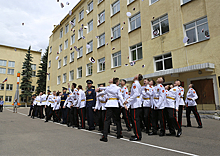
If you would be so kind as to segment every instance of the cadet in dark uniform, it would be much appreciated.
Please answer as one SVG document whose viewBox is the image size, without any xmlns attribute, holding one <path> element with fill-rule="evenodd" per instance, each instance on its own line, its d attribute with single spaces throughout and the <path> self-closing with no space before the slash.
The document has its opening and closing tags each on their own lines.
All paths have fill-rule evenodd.
<svg viewBox="0 0 220 156">
<path fill-rule="evenodd" d="M 61 97 L 61 103 L 60 104 L 61 108 L 60 113 L 61 111 L 61 116 L 63 120 L 61 124 L 66 124 L 67 122 L 67 112 L 66 108 L 63 108 L 65 102 L 67 98 L 67 93 L 66 92 L 67 88 L 63 87 L 63 93 Z"/>
<path fill-rule="evenodd" d="M 87 119 L 89 127 L 88 131 L 89 130 L 93 130 L 95 129 L 94 122 L 93 109 L 91 108 L 95 107 L 96 101 L 96 95 L 95 88 L 92 87 L 93 82 L 92 80 L 88 80 L 86 81 L 87 85 L 88 89 L 87 88 L 86 95 L 86 109 Z"/>
</svg>

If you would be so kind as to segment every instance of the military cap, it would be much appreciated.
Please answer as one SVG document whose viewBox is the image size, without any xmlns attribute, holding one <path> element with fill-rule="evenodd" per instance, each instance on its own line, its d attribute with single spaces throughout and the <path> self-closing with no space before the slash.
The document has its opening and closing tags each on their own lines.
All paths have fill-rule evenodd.
<svg viewBox="0 0 220 156">
<path fill-rule="evenodd" d="M 91 80 L 87 80 L 86 83 L 89 84 L 93 84 L 93 81 Z"/>
<path fill-rule="evenodd" d="M 63 90 L 67 90 L 67 88 L 66 87 L 62 87 Z"/>
</svg>

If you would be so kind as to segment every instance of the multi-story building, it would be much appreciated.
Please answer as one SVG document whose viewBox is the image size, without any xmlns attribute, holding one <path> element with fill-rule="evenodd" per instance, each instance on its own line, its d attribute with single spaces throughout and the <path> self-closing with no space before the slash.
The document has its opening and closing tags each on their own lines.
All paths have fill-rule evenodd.
<svg viewBox="0 0 220 156">
<path fill-rule="evenodd" d="M 186 94 L 190 83 L 194 84 L 199 96 L 198 103 L 198 109 L 214 109 L 219 108 L 220 76 L 219 52 L 220 48 L 218 42 L 220 38 L 220 20 L 218 17 L 220 4 L 218 0 L 120 0 L 81 0 L 72 10 L 72 14 L 68 14 L 61 20 L 60 24 L 55 26 L 49 41 L 50 52 L 49 50 L 48 69 L 49 73 L 47 83 L 48 88 L 52 90 L 61 90 L 61 87 L 73 82 L 86 86 L 86 79 L 92 79 L 96 87 L 100 84 L 108 85 L 108 80 L 113 77 L 118 77 L 128 80 L 128 87 L 132 82 L 134 76 L 139 73 L 143 74 L 145 78 L 151 78 L 155 80 L 160 76 L 164 76 L 166 81 L 164 84 L 174 83 L 175 79 L 181 79 Z M 89 60 L 90 57 L 94 57 L 96 62 L 92 64 Z M 132 62 L 136 63 L 131 67 Z"/>
<path fill-rule="evenodd" d="M 5 45 L 0 45 L 0 56 L 1 54 L 0 61 L 0 97 L 1 99 L 2 97 L 5 102 L 4 106 L 5 105 L 7 105 L 11 106 L 14 100 L 15 93 L 17 88 L 17 74 L 18 72 L 22 73 L 22 67 L 24 60 L 26 52 L 27 54 L 27 49 L 18 48 Z M 33 56 L 32 69 L 32 92 L 34 93 L 37 86 L 36 81 L 37 83 L 37 78 L 36 76 L 39 64 L 40 64 L 41 56 L 41 52 L 31 50 L 32 58 Z M 22 98 L 20 98 L 19 102 L 20 100 L 21 105 L 25 105 L 25 103 L 26 99 Z M 19 93 L 20 95 L 22 90 L 19 87 Z M 7 82 L 2 83 L 6 78 L 7 78 Z M 29 98 L 28 103 L 29 105 L 30 100 Z M 21 80 L 22 76 L 21 76 L 20 81 L 21 83 Z"/>
</svg>

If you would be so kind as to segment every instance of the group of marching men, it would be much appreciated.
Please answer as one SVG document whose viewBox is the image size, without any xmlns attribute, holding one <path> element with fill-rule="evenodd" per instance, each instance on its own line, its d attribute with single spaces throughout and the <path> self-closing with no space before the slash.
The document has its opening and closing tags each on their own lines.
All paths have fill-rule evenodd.
<svg viewBox="0 0 220 156">
<path fill-rule="evenodd" d="M 110 131 L 110 126 L 112 119 L 117 128 L 117 139 L 122 138 L 121 115 L 122 113 L 126 126 L 130 132 L 133 127 L 134 136 L 131 136 L 130 141 L 141 141 L 143 128 L 149 135 L 157 135 L 157 131 L 160 129 L 159 136 L 165 136 L 163 135 L 180 137 L 182 133 L 182 114 L 184 107 L 186 108 L 187 127 L 191 127 L 190 114 L 192 110 L 198 123 L 198 128 L 202 128 L 202 122 L 196 107 L 197 104 L 195 100 L 198 98 L 193 84 L 189 84 L 189 89 L 187 93 L 185 101 L 184 100 L 184 89 L 181 85 L 181 81 L 176 79 L 175 84 L 163 86 L 164 81 L 164 77 L 158 77 L 156 86 L 154 80 L 144 79 L 144 86 L 139 85 L 143 77 L 140 73 L 134 77 L 132 86 L 130 92 L 126 86 L 126 80 L 119 80 L 119 78 L 114 78 L 109 80 L 109 86 L 105 87 L 101 85 L 96 90 L 92 85 L 92 80 L 87 80 L 87 90 L 83 91 L 81 84 L 76 88 L 77 84 L 73 83 L 71 89 L 69 83 L 68 86 L 69 94 L 66 93 L 67 88 L 63 87 L 63 93 L 54 91 L 50 95 L 50 90 L 46 96 L 45 92 L 41 93 L 33 100 L 34 110 L 32 114 L 33 119 L 36 111 L 38 111 L 41 119 L 43 116 L 43 107 L 45 107 L 46 118 L 45 122 L 49 121 L 53 115 L 53 121 L 68 125 L 68 127 L 78 127 L 78 129 L 85 129 L 85 121 L 86 119 L 89 127 L 88 130 L 95 130 L 95 125 L 99 127 L 99 131 L 102 131 L 103 135 L 100 141 L 108 142 L 107 136 Z M 168 128 L 170 133 L 165 134 L 166 127 Z M 176 116 L 176 112 L 178 112 L 178 120 Z M 119 83 L 121 83 L 121 87 L 119 87 Z"/>
</svg>

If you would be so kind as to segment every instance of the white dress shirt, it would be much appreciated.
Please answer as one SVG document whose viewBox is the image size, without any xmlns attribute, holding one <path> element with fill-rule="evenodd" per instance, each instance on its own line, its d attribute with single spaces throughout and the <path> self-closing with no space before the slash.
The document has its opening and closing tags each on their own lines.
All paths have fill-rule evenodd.
<svg viewBox="0 0 220 156">
<path fill-rule="evenodd" d="M 81 89 L 80 88 L 77 94 L 78 94 L 78 102 L 77 106 L 80 108 L 84 108 L 86 105 L 86 99 L 85 92 Z"/>
<path fill-rule="evenodd" d="M 196 92 L 193 88 L 190 88 L 187 93 L 187 97 L 186 98 L 185 103 L 189 105 L 187 106 L 196 106 L 197 104 L 195 100 L 198 99 L 198 96 Z M 191 100 L 188 99 L 191 98 Z"/>
<path fill-rule="evenodd" d="M 164 106 L 166 95 L 164 86 L 162 84 L 158 84 L 158 85 L 154 87 L 153 92 L 153 100 L 152 107 L 150 108 L 156 109 L 154 108 L 160 109 L 164 109 Z"/>
</svg>

